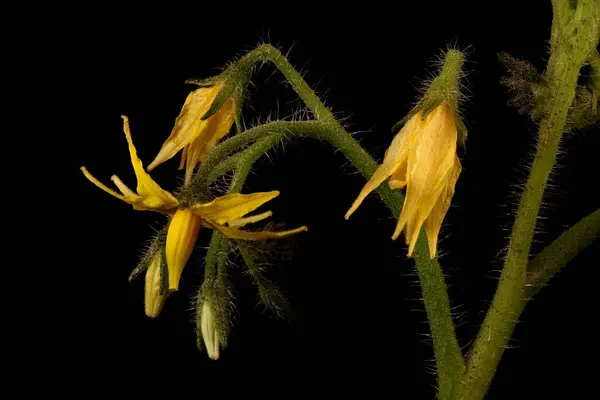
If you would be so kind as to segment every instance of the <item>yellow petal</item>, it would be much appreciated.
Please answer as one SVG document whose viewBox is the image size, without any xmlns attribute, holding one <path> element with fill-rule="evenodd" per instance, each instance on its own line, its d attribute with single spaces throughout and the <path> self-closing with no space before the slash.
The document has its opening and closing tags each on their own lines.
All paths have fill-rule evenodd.
<svg viewBox="0 0 600 400">
<path fill-rule="evenodd" d="M 228 227 L 227 226 L 214 223 L 211 223 L 213 221 L 206 221 L 209 222 L 213 228 L 221 232 L 225 236 L 232 239 L 238 239 L 254 241 L 260 240 L 281 238 L 309 230 L 305 225 L 298 228 L 291 230 L 277 232 L 267 231 L 262 231 L 250 232 Z"/>
<path fill-rule="evenodd" d="M 207 121 L 202 121 L 201 117 L 207 112 L 222 87 L 218 84 L 208 88 L 200 88 L 190 93 L 187 97 L 183 107 L 175 122 L 175 126 L 156 157 L 148 167 L 149 171 L 173 157 L 178 152 L 198 137 L 203 126 L 207 124 Z"/>
<path fill-rule="evenodd" d="M 166 241 L 166 258 L 168 271 L 169 289 L 174 290 L 178 290 L 179 281 L 184 267 L 192 253 L 203 220 L 195 214 L 189 209 L 183 210 L 177 210 L 171 219 L 168 229 Z"/>
<path fill-rule="evenodd" d="M 214 130 L 210 136 L 210 139 L 206 141 L 205 147 L 203 152 L 196 156 L 200 162 L 204 162 L 207 154 L 223 137 L 229 133 L 233 124 L 235 116 L 233 100 L 231 98 L 226 100 L 226 101 L 216 114 L 209 119 L 215 119 L 215 125 Z"/>
<path fill-rule="evenodd" d="M 131 160 L 137 180 L 137 194 L 143 198 L 146 198 L 143 203 L 149 207 L 161 209 L 173 208 L 177 206 L 178 202 L 170 193 L 162 189 L 150 176 L 144 169 L 143 165 L 140 159 L 138 158 L 136 149 L 132 141 L 128 118 L 126 116 L 122 116 L 124 123 L 123 128 L 128 144 Z"/>
<path fill-rule="evenodd" d="M 409 148 L 414 136 L 415 125 L 418 125 L 420 118 L 420 113 L 411 118 L 394 138 L 390 146 L 386 151 L 383 163 L 379 166 L 366 184 L 362 189 L 355 201 L 345 215 L 345 218 L 348 219 L 360 205 L 368 195 L 380 185 L 386 179 L 395 173 L 398 169 L 403 167 L 406 162 Z"/>
<path fill-rule="evenodd" d="M 268 192 L 260 192 L 249 194 L 230 194 L 217 198 L 210 203 L 191 205 L 192 211 L 201 217 L 215 222 L 219 224 L 224 224 L 230 221 L 236 220 L 253 211 L 279 195 L 280 191 L 272 191 Z"/>
<path fill-rule="evenodd" d="M 152 203 L 153 198 L 143 198 L 132 192 L 131 193 L 127 192 L 128 188 L 123 184 L 123 186 L 118 188 L 123 191 L 123 195 L 119 194 L 100 182 L 90 173 L 89 173 L 85 167 L 80 167 L 81 170 L 89 181 L 101 189 L 111 195 L 127 203 L 133 205 L 134 209 L 148 211 L 167 211 L 165 210 L 158 210 Z M 119 178 L 116 180 L 122 184 Z"/>
<path fill-rule="evenodd" d="M 407 183 L 407 162 L 403 162 L 398 168 L 391 176 L 389 182 L 389 187 L 392 189 L 402 189 Z"/>
<path fill-rule="evenodd" d="M 407 193 L 401 214 L 395 231 L 392 238 L 396 239 L 409 219 L 421 220 L 424 215 L 417 215 L 432 209 L 444 187 L 444 183 L 453 167 L 456 156 L 456 148 L 457 132 L 455 123 L 446 104 L 442 103 L 419 124 L 414 141 L 411 145 L 408 153 L 407 168 Z M 414 229 L 420 229 L 420 224 L 417 225 Z"/>
<path fill-rule="evenodd" d="M 83 173 L 86 178 L 99 188 L 106 192 L 107 193 L 121 200 L 125 201 L 125 196 L 119 194 L 102 183 L 90 173 L 88 171 L 83 165 L 80 169 Z"/>
<path fill-rule="evenodd" d="M 405 199 L 401 213 L 395 230 L 392 236 L 392 240 L 396 240 L 404 226 L 408 224 L 406 240 L 409 247 L 409 256 L 411 255 L 421 228 L 427 217 L 435 205 L 444 188 L 449 175 L 449 170 L 446 173 L 431 181 L 429 186 L 420 185 L 419 182 L 412 182 L 408 185 Z"/>
<path fill-rule="evenodd" d="M 185 167 L 186 163 L 187 155 L 189 147 L 189 145 L 187 146 L 185 146 L 182 152 L 182 154 L 180 162 L 178 169 L 181 170 Z"/>
<path fill-rule="evenodd" d="M 430 258 L 435 258 L 437 251 L 437 245 L 440 229 L 444 218 L 449 208 L 455 190 L 455 186 L 462 169 L 459 159 L 456 156 L 455 165 L 447 181 L 445 189 L 442 192 L 436 204 L 427 218 L 425 222 L 425 227 L 429 246 Z"/>
<path fill-rule="evenodd" d="M 255 223 L 270 217 L 272 216 L 272 212 L 271 211 L 267 211 L 260 214 L 248 217 L 236 219 L 228 222 L 228 226 L 233 228 L 237 228 L 242 227 L 250 223 Z"/>
<path fill-rule="evenodd" d="M 148 317 L 155 318 L 159 315 L 163 308 L 167 296 L 167 292 L 165 289 L 162 294 L 160 290 L 161 284 L 161 257 L 160 253 L 157 253 L 147 270 L 145 278 L 145 312 Z"/>
<path fill-rule="evenodd" d="M 425 202 L 410 215 L 406 219 L 406 244 L 409 246 L 408 251 L 408 256 L 412 256 L 413 251 L 424 223 L 432 211 L 436 203 L 435 199 L 430 201 Z M 392 238 L 395 240 L 398 237 L 403 226 L 402 217 L 398 222 L 397 226 Z M 439 190 L 432 195 L 432 198 L 438 199 L 443 190 Z"/>
<path fill-rule="evenodd" d="M 197 165 L 205 160 L 206 156 L 218 142 L 223 137 L 229 132 L 234 120 L 233 101 L 229 98 L 220 109 L 205 122 L 208 122 L 201 127 L 198 136 L 188 147 L 187 162 L 186 164 L 185 179 L 186 184 L 190 182 L 195 168 Z"/>
</svg>

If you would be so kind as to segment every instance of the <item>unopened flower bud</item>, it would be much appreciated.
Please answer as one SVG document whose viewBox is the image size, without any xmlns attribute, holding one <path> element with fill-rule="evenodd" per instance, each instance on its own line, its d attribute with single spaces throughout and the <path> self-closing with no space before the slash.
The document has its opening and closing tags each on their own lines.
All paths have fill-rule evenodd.
<svg viewBox="0 0 600 400">
<path fill-rule="evenodd" d="M 205 301 L 202 306 L 201 317 L 201 330 L 202 336 L 207 353 L 210 359 L 217 360 L 219 357 L 219 352 L 220 344 L 218 332 L 216 328 L 214 316 L 211 308 L 209 302 Z"/>
<path fill-rule="evenodd" d="M 161 292 L 161 254 L 157 253 L 151 262 L 146 272 L 145 281 L 145 312 L 148 317 L 152 318 L 156 318 L 161 312 L 165 302 L 167 293 L 166 288 Z"/>
</svg>

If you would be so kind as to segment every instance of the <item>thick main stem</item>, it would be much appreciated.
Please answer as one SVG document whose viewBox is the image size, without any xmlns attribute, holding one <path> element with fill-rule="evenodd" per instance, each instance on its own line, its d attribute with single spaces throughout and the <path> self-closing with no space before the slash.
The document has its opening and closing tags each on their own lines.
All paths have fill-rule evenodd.
<svg viewBox="0 0 600 400">
<path fill-rule="evenodd" d="M 554 164 L 560 140 L 564 129 L 569 107 L 574 97 L 580 65 L 560 59 L 564 54 L 558 50 L 551 55 L 549 63 L 553 88 L 555 94 L 548 109 L 547 117 L 542 120 L 539 131 L 538 146 L 518 209 L 505 262 L 491 308 L 487 314 L 469 356 L 466 373 L 455 398 L 473 400 L 482 399 L 487 391 L 503 353 L 510 339 L 524 305 L 523 297 L 526 279 L 526 270 L 535 224 L 549 175 Z"/>
</svg>

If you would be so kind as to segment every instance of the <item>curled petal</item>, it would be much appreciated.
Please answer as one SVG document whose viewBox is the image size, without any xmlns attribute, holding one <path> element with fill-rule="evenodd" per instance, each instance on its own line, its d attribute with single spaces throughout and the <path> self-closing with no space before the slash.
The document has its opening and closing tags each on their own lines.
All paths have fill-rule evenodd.
<svg viewBox="0 0 600 400">
<path fill-rule="evenodd" d="M 132 164 L 137 180 L 137 192 L 140 197 L 145 198 L 144 203 L 146 206 L 154 208 L 165 209 L 173 208 L 177 206 L 178 202 L 173 195 L 161 188 L 150 176 L 144 169 L 143 165 L 137 154 L 137 152 L 132 140 L 128 118 L 126 116 L 122 116 L 124 123 L 123 129 L 127 140 Z"/>
<path fill-rule="evenodd" d="M 206 123 L 202 128 L 197 138 L 186 147 L 187 151 L 186 161 L 185 182 L 190 183 L 194 169 L 200 163 L 204 161 L 208 153 L 230 130 L 234 120 L 233 101 L 229 98 L 220 109 L 206 121 Z"/>
<path fill-rule="evenodd" d="M 438 237 L 442 222 L 449 208 L 455 190 L 455 186 L 462 169 L 460 162 L 456 156 L 455 165 L 449 176 L 445 188 L 440 195 L 436 204 L 431 211 L 425 222 L 425 228 L 428 240 L 430 256 L 432 259 L 436 256 Z"/>
<path fill-rule="evenodd" d="M 408 155 L 408 151 L 410 144 L 414 139 L 415 126 L 419 124 L 420 118 L 420 114 L 413 116 L 394 138 L 390 146 L 386 152 L 383 163 L 377 169 L 363 188 L 354 202 L 344 217 L 348 219 L 360 205 L 364 199 L 386 179 L 394 174 L 399 170 L 406 169 L 406 165 Z"/>
<path fill-rule="evenodd" d="M 401 189 L 407 185 L 407 163 L 403 162 L 398 168 L 391 176 L 389 182 L 389 187 L 392 189 Z"/>
<path fill-rule="evenodd" d="M 249 194 L 231 194 L 219 197 L 209 203 L 200 204 L 196 204 L 190 207 L 193 212 L 202 218 L 216 222 L 218 224 L 223 224 L 238 219 L 255 210 L 261 206 L 279 195 L 280 191 L 271 191 L 269 192 L 260 192 Z"/>
<path fill-rule="evenodd" d="M 277 232 L 267 231 L 261 231 L 251 232 L 237 229 L 214 223 L 210 221 L 207 221 L 213 228 L 221 232 L 225 236 L 231 239 L 237 239 L 255 241 L 260 240 L 281 238 L 299 233 L 308 230 L 308 229 L 305 225 L 295 229 Z"/>
<path fill-rule="evenodd" d="M 270 217 L 272 216 L 272 212 L 270 211 L 266 211 L 266 212 L 256 215 L 243 218 L 236 219 L 228 222 L 228 226 L 233 228 L 237 228 L 242 227 L 250 223 L 255 223 Z"/>
</svg>

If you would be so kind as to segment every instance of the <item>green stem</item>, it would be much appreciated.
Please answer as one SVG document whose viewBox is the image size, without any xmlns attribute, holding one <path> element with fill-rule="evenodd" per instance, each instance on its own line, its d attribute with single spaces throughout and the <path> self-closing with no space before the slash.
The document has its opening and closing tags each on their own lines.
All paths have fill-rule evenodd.
<svg viewBox="0 0 600 400">
<path fill-rule="evenodd" d="M 245 64 L 246 68 L 249 68 L 256 63 L 266 60 L 271 61 L 285 77 L 299 96 L 314 115 L 316 120 L 326 120 L 334 122 L 335 120 L 331 112 L 323 103 L 297 71 L 281 53 L 278 49 L 268 44 L 263 44 L 245 55 L 239 62 Z"/>
<path fill-rule="evenodd" d="M 243 184 L 254 162 L 260 157 L 261 153 L 265 153 L 279 141 L 283 140 L 286 135 L 280 132 L 276 133 L 272 133 L 261 139 L 246 149 L 218 163 L 210 172 L 207 177 L 206 184 L 210 185 L 220 177 L 235 169 L 237 174 L 234 177 L 234 183 L 239 181 Z M 241 175 L 243 170 L 247 170 L 243 179 Z M 240 192 L 242 187 L 235 189 Z M 232 193 L 231 188 L 228 192 Z M 293 135 L 288 132 L 288 135 Z"/>
<path fill-rule="evenodd" d="M 556 273 L 582 251 L 596 240 L 600 238 L 600 208 L 583 218 L 564 232 L 531 261 L 528 266 L 527 283 L 527 287 L 525 290 L 525 297 L 530 298 L 537 294 L 540 289 L 545 286 Z"/>
<path fill-rule="evenodd" d="M 205 271 L 204 282 L 212 285 L 214 280 L 217 275 L 217 266 L 219 258 L 220 252 L 221 242 L 223 238 L 220 232 L 216 231 L 213 231 L 211 239 L 207 253 L 205 257 Z"/>
<path fill-rule="evenodd" d="M 445 284 L 442 288 L 439 282 L 444 283 L 444 276 L 441 268 L 437 260 L 429 258 L 427 240 L 425 232 L 421 231 L 419 238 L 415 247 L 414 254 L 418 274 L 423 294 L 423 298 L 427 312 L 430 327 L 434 341 L 434 348 L 439 372 L 439 387 L 438 400 L 450 398 L 453 385 L 464 372 L 464 360 L 456 339 L 454 325 L 450 313 L 450 303 Z"/>
<path fill-rule="evenodd" d="M 554 112 L 555 117 L 543 121 L 540 130 L 540 145 L 536 154 L 518 209 L 504 266 L 492 305 L 485 319 L 470 353 L 465 378 L 457 399 L 483 399 L 495 372 L 498 364 L 511 336 L 522 308 L 523 291 L 525 286 L 526 268 L 535 223 L 548 177 L 554 163 L 569 103 L 558 113 Z"/>
<path fill-rule="evenodd" d="M 296 134 L 301 135 L 306 131 L 320 128 L 319 123 L 315 121 L 277 121 L 255 127 L 238 134 L 214 147 L 208 154 L 205 160 L 193 177 L 189 185 L 183 187 L 180 195 L 182 204 L 188 203 L 190 204 L 209 201 L 209 195 L 207 182 L 212 170 L 222 161 L 237 150 L 252 143 L 261 138 L 273 133 L 279 134 L 283 136 Z"/>
<path fill-rule="evenodd" d="M 212 297 L 213 290 L 215 281 L 217 278 L 218 261 L 220 256 L 220 252 L 222 236 L 218 231 L 213 231 L 209 247 L 205 257 L 205 267 L 203 284 L 199 287 L 197 296 L 196 297 L 196 313 L 195 317 L 196 321 L 196 329 L 197 347 L 202 350 L 204 346 L 202 339 L 201 320 L 203 302 L 207 300 L 207 298 Z"/>
<path fill-rule="evenodd" d="M 414 251 L 416 266 L 421 282 L 426 311 L 430 322 L 439 379 L 439 398 L 447 398 L 452 388 L 452 383 L 464 369 L 464 360 L 456 336 L 450 310 L 450 304 L 441 267 L 438 260 L 429 260 L 426 239 L 422 234 Z M 311 129 L 306 129 L 302 126 L 284 125 L 288 132 L 327 141 L 344 155 L 365 178 L 369 179 L 379 165 L 342 126 L 334 117 L 330 110 L 325 106 L 295 69 L 277 49 L 269 45 L 262 45 L 243 57 L 239 62 L 250 68 L 254 63 L 265 60 L 273 62 L 314 115 L 319 122 L 313 122 Z M 265 139 L 264 146 L 258 146 L 255 153 L 250 154 L 240 162 L 233 181 L 233 190 L 240 190 L 254 161 L 276 143 L 275 138 L 271 143 Z M 382 184 L 376 191 L 394 215 L 399 215 L 404 198 L 401 192 L 393 190 Z M 206 175 L 215 164 L 207 166 L 207 172 L 199 171 L 198 181 L 206 180 Z M 215 147 L 211 153 L 216 160 L 221 160 L 223 156 L 215 152 L 219 147 Z"/>
<path fill-rule="evenodd" d="M 439 399 L 449 398 L 453 383 L 464 371 L 464 360 L 456 336 L 447 289 L 441 267 L 437 259 L 430 259 L 426 236 L 422 231 L 414 251 L 415 264 L 421 285 L 425 307 L 431 331 L 438 373 Z M 329 131 L 327 135 L 319 138 L 327 141 L 342 153 L 365 178 L 369 179 L 379 164 L 342 128 Z M 393 191 L 386 185 L 380 185 L 377 190 L 380 197 L 395 216 L 399 215 L 404 199 L 403 194 L 399 191 Z"/>
<path fill-rule="evenodd" d="M 243 152 L 240 152 L 218 163 L 210 172 L 207 177 L 206 182 L 206 186 L 210 185 L 216 181 L 220 177 L 228 173 L 236 168 L 243 156 Z"/>
<path fill-rule="evenodd" d="M 244 151 L 240 161 L 236 169 L 229 189 L 229 193 L 240 193 L 245 182 L 254 164 L 259 158 L 282 140 L 281 135 L 272 134 L 258 141 L 248 149 Z"/>
<path fill-rule="evenodd" d="M 552 52 L 549 59 L 546 77 L 551 83 L 553 97 L 549 100 L 547 116 L 542 119 L 539 130 L 538 146 L 517 212 L 503 269 L 491 307 L 485 318 L 476 340 L 470 352 L 465 375 L 455 394 L 455 398 L 472 400 L 483 399 L 525 304 L 526 269 L 536 221 L 549 175 L 554 165 L 559 144 L 564 129 L 569 108 L 574 98 L 580 67 L 590 52 L 589 43 L 585 37 L 578 37 L 576 28 L 566 14 L 570 9 L 565 8 L 566 1 L 555 1 L 555 24 L 561 23 L 561 28 L 553 27 Z M 566 35 L 566 25 L 573 31 L 572 36 Z M 582 25 L 580 32 L 586 32 L 587 26 Z"/>
</svg>

